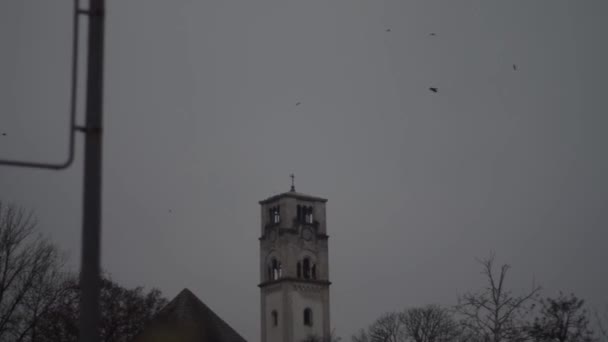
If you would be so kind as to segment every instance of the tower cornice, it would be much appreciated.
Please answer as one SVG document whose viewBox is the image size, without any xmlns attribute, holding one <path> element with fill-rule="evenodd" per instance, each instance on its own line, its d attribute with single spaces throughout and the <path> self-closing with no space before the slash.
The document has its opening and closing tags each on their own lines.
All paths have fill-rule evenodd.
<svg viewBox="0 0 608 342">
<path fill-rule="evenodd" d="M 259 201 L 259 204 L 265 204 L 276 201 L 277 200 L 281 198 L 293 198 L 308 201 L 316 202 L 320 202 L 324 203 L 328 201 L 327 199 L 319 197 L 309 195 L 293 191 L 289 191 L 291 192 L 286 192 L 281 194 L 275 195 L 263 200 Z"/>
<path fill-rule="evenodd" d="M 310 284 L 328 286 L 332 284 L 330 281 L 326 280 L 310 279 L 306 279 L 291 277 L 286 277 L 275 280 L 266 281 L 259 284 L 258 287 L 263 288 L 273 285 L 284 283 L 289 283 Z"/>
</svg>

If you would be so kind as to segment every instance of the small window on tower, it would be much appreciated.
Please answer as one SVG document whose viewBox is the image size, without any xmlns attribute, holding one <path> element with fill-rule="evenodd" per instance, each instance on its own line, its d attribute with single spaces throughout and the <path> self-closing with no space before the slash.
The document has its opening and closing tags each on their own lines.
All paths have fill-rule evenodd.
<svg viewBox="0 0 608 342">
<path fill-rule="evenodd" d="M 313 324 L 312 315 L 312 311 L 310 308 L 306 308 L 304 311 L 304 316 L 303 314 L 304 321 L 304 325 L 307 326 L 312 326 Z"/>
<path fill-rule="evenodd" d="M 275 259 L 272 259 L 271 265 L 271 269 L 270 280 L 276 280 L 282 277 L 282 267 L 280 262 Z"/>
<path fill-rule="evenodd" d="M 280 206 L 276 206 L 276 207 L 271 208 L 271 221 L 274 223 L 279 223 L 280 221 Z"/>
<path fill-rule="evenodd" d="M 313 207 L 303 207 L 304 217 L 304 222 L 307 223 L 312 224 L 314 220 L 313 215 Z"/>
<path fill-rule="evenodd" d="M 311 266 L 310 259 L 308 258 L 304 258 L 303 263 L 303 275 L 304 279 L 310 279 L 310 275 L 311 271 L 310 266 Z"/>
<path fill-rule="evenodd" d="M 271 316 L 272 314 L 272 323 L 274 327 L 278 326 L 278 314 L 276 310 L 273 310 Z"/>
</svg>

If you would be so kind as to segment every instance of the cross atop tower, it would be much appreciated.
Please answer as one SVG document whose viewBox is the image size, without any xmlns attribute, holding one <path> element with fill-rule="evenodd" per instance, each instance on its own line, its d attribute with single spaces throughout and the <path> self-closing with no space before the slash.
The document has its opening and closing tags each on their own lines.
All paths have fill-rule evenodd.
<svg viewBox="0 0 608 342">
<path fill-rule="evenodd" d="M 290 174 L 291 180 L 291 187 L 290 191 L 295 192 L 295 176 L 292 172 L 292 174 Z"/>
</svg>

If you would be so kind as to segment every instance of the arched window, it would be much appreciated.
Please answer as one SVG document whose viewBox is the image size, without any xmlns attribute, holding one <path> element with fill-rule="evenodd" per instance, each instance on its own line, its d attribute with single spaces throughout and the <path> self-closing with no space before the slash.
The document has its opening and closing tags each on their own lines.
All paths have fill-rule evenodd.
<svg viewBox="0 0 608 342">
<path fill-rule="evenodd" d="M 313 207 L 303 207 L 302 210 L 304 212 L 303 215 L 304 222 L 307 223 L 312 224 L 314 220 L 313 217 Z"/>
<path fill-rule="evenodd" d="M 304 311 L 303 315 L 304 325 L 307 326 L 312 326 L 313 324 L 312 310 L 310 308 L 306 308 Z"/>
<path fill-rule="evenodd" d="M 313 264 L 311 270 L 312 279 L 316 279 L 316 266 L 317 265 Z"/>
<path fill-rule="evenodd" d="M 276 327 L 277 325 L 278 327 L 278 312 L 275 310 L 273 310 L 271 314 L 272 318 L 272 325 Z"/>
<path fill-rule="evenodd" d="M 281 222 L 280 221 L 280 206 L 276 206 L 269 209 L 270 220 L 273 224 Z"/>
<path fill-rule="evenodd" d="M 311 267 L 310 259 L 308 258 L 304 258 L 303 263 L 303 275 L 304 279 L 310 279 L 310 275 L 311 271 L 310 267 Z"/>
<path fill-rule="evenodd" d="M 280 262 L 273 258 L 271 262 L 270 271 L 270 280 L 276 280 L 282 277 L 282 267 Z"/>
<path fill-rule="evenodd" d="M 302 269 L 301 264 L 299 261 L 297 264 L 297 278 L 301 278 L 302 274 L 301 275 L 302 271 L 301 273 Z"/>
<path fill-rule="evenodd" d="M 280 206 L 277 206 L 269 208 L 269 222 L 271 222 L 273 224 L 279 223 L 280 221 Z"/>
</svg>

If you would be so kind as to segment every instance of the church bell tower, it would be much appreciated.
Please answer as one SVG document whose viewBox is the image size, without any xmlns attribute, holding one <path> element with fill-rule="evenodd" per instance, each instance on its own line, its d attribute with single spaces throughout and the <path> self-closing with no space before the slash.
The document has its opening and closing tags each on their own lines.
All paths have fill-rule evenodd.
<svg viewBox="0 0 608 342">
<path fill-rule="evenodd" d="M 300 342 L 311 336 L 316 336 L 326 341 L 330 335 L 329 289 L 328 234 L 327 236 L 325 199 L 296 192 L 292 182 L 291 190 L 260 201 L 261 211 L 260 266 L 261 312 L 261 342 Z"/>
</svg>

